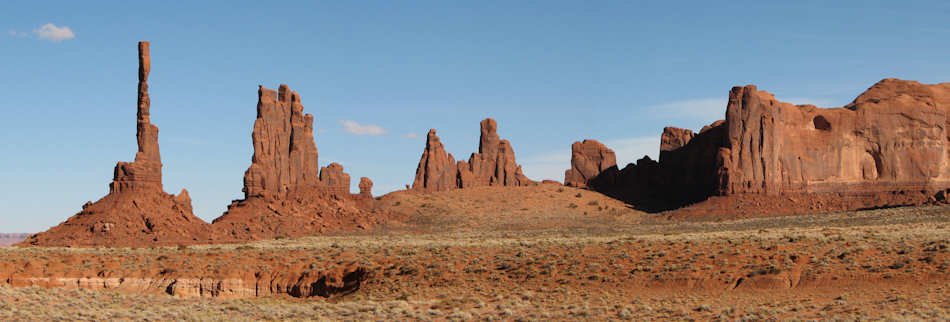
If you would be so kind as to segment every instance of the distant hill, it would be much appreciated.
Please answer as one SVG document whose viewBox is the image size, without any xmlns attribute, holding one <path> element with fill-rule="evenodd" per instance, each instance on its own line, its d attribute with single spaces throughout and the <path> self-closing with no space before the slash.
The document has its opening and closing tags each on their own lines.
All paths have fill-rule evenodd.
<svg viewBox="0 0 950 322">
<path fill-rule="evenodd" d="M 5 247 L 10 246 L 24 240 L 32 234 L 29 233 L 0 233 L 0 247 Z"/>
</svg>

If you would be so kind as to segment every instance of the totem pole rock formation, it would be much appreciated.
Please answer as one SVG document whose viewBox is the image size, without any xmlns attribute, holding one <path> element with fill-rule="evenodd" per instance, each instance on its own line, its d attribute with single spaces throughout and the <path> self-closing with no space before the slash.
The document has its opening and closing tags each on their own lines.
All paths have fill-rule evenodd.
<svg viewBox="0 0 950 322">
<path fill-rule="evenodd" d="M 698 133 L 670 127 L 663 130 L 659 162 L 638 162 L 614 173 L 604 170 L 595 176 L 610 176 L 614 185 L 597 189 L 635 203 L 654 204 L 653 210 L 670 209 L 721 195 L 715 202 L 726 208 L 741 204 L 743 199 L 754 200 L 751 204 L 765 212 L 782 212 L 789 209 L 850 209 L 923 203 L 934 200 L 934 196 L 950 187 L 950 83 L 931 85 L 895 79 L 884 79 L 874 85 L 846 106 L 837 108 L 819 108 L 812 105 L 794 105 L 776 100 L 774 96 L 751 85 L 732 88 L 724 119 L 705 127 Z M 599 152 L 582 150 L 568 173 L 587 171 L 592 168 L 586 160 L 596 158 Z M 586 175 L 580 179 L 567 175 L 566 181 L 582 183 L 592 177 Z"/>
<path fill-rule="evenodd" d="M 264 238 L 301 236 L 336 230 L 366 229 L 377 222 L 377 216 L 370 212 L 372 198 L 370 192 L 372 184 L 367 177 L 360 182 L 361 194 L 350 194 L 350 176 L 343 171 L 343 165 L 332 163 L 322 169 L 318 165 L 318 154 L 313 135 L 314 116 L 304 113 L 300 95 L 282 83 L 276 91 L 259 86 L 258 91 L 257 116 L 251 136 L 254 149 L 251 164 L 244 176 L 244 199 L 232 202 L 226 213 L 213 221 L 217 240 L 251 240 Z"/>
<path fill-rule="evenodd" d="M 523 174 L 521 166 L 517 165 L 513 148 L 508 140 L 502 140 L 497 133 L 497 123 L 494 119 L 488 118 L 480 122 L 480 131 L 479 152 L 471 155 L 468 161 L 456 161 L 452 155 L 446 152 L 434 129 L 430 130 L 427 136 L 427 143 L 417 168 L 415 179 L 411 187 L 411 191 L 430 192 L 482 186 L 524 186 L 537 184 Z"/>
<path fill-rule="evenodd" d="M 148 92 L 148 78 L 150 71 L 150 51 L 148 42 L 139 42 L 138 47 L 139 56 L 137 125 L 136 130 L 138 149 L 133 162 L 117 162 L 109 194 L 98 201 L 84 205 L 83 210 L 66 221 L 45 232 L 33 235 L 20 245 L 55 246 L 108 246 L 119 245 L 128 246 L 173 245 L 210 241 L 210 226 L 192 213 L 191 201 L 187 191 L 183 189 L 178 196 L 165 193 L 162 186 L 162 166 L 158 142 L 158 127 L 150 123 L 150 100 Z"/>
</svg>

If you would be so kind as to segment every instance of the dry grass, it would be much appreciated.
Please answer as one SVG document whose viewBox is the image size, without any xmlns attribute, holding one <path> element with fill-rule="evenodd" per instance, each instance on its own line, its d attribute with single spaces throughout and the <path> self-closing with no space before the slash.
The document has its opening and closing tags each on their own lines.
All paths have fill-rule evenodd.
<svg viewBox="0 0 950 322">
<path fill-rule="evenodd" d="M 0 319 L 38 320 L 73 319 L 278 320 L 470 320 L 727 319 L 917 319 L 930 320 L 950 318 L 950 207 L 928 206 L 816 215 L 723 221 L 670 222 L 648 217 L 627 221 L 604 216 L 591 218 L 600 224 L 530 230 L 520 228 L 436 231 L 441 221 L 414 232 L 402 230 L 359 235 L 341 235 L 262 241 L 245 244 L 149 248 L 0 248 L 0 273 L 15 274 L 81 271 L 90 276 L 149 276 L 171 268 L 179 276 L 213 276 L 235 272 L 294 272 L 358 262 L 375 274 L 357 293 L 328 300 L 317 298 L 302 300 L 285 296 L 238 300 L 199 298 L 180 299 L 173 296 L 35 288 L 0 288 Z M 774 287 L 767 283 L 788 281 L 797 273 L 803 282 L 794 287 Z M 588 201 L 574 201 L 581 207 L 595 207 Z M 550 192 L 575 195 L 573 191 Z"/>
</svg>

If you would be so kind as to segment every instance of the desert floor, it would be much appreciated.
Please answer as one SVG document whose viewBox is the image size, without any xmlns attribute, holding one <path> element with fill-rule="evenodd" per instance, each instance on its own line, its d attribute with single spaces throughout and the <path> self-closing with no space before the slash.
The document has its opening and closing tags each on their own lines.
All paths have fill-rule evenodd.
<svg viewBox="0 0 950 322">
<path fill-rule="evenodd" d="M 920 206 L 810 215 L 732 220 L 670 221 L 659 215 L 641 213 L 593 192 L 547 185 L 538 188 L 484 189 L 471 193 L 450 192 L 427 195 L 398 194 L 385 197 L 380 201 L 404 210 L 411 220 L 369 232 L 233 244 L 151 248 L 0 248 L 0 315 L 0 319 L 215 319 L 228 320 L 297 319 L 552 320 L 771 318 L 784 319 L 950 319 L 950 206 Z"/>
</svg>

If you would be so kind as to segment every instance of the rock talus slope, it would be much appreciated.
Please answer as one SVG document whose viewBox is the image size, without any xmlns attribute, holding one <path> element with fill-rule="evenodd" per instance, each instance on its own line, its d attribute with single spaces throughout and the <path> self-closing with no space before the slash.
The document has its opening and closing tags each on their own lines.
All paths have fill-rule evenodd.
<svg viewBox="0 0 950 322">
<path fill-rule="evenodd" d="M 82 211 L 47 231 L 32 236 L 19 245 L 50 246 L 108 246 L 119 245 L 128 246 L 173 245 L 210 241 L 210 226 L 192 213 L 191 201 L 187 191 L 183 189 L 178 196 L 165 193 L 162 186 L 162 166 L 158 142 L 158 127 L 150 122 L 150 100 L 148 92 L 148 78 L 150 71 L 150 47 L 148 42 L 140 42 L 138 46 L 139 56 L 137 125 L 136 130 L 138 149 L 133 162 L 117 162 L 109 194 L 97 201 L 88 203 L 82 207 Z"/>
</svg>

